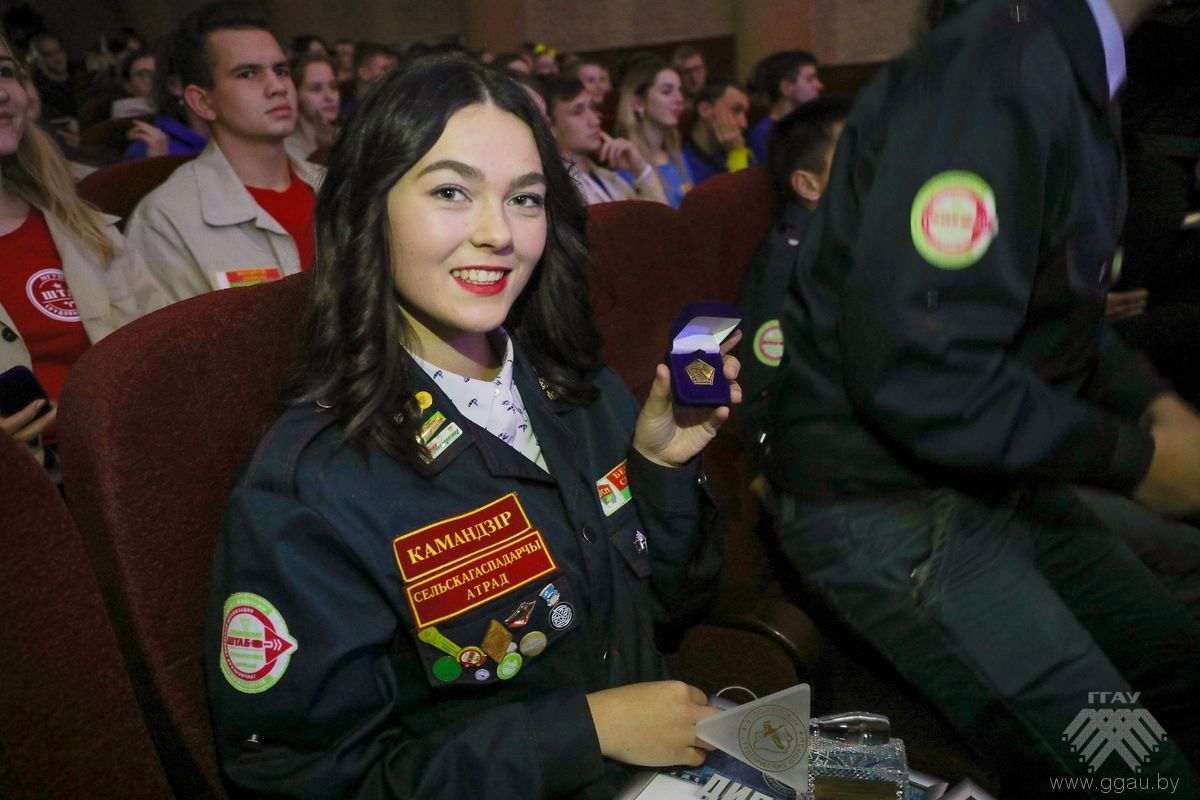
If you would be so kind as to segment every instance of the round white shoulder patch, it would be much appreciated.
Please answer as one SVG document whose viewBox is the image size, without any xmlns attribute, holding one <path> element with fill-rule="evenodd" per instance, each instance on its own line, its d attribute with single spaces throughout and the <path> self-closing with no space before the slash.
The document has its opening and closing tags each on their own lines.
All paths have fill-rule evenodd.
<svg viewBox="0 0 1200 800">
<path fill-rule="evenodd" d="M 231 594 L 224 604 L 224 620 L 221 637 L 221 671 L 230 685 L 239 691 L 252 694 L 263 692 L 275 685 L 286 671 L 292 655 L 298 648 L 298 643 L 289 634 L 285 620 L 266 599 L 256 594 L 243 592 Z"/>
<path fill-rule="evenodd" d="M 910 218 L 911 235 L 917 250 L 928 262 L 942 269 L 955 270 L 971 266 L 981 259 L 998 232 L 997 212 L 994 192 L 984 180 L 974 173 L 963 171 L 947 171 L 939 174 L 928 180 L 919 191 L 912 206 Z"/>
</svg>

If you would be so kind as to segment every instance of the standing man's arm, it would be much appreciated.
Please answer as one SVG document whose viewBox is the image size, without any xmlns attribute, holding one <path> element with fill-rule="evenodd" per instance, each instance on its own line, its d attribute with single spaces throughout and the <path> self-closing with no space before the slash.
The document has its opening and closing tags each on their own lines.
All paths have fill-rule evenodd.
<svg viewBox="0 0 1200 800">
<path fill-rule="evenodd" d="M 843 288 L 842 346 L 847 388 L 857 410 L 879 435 L 932 467 L 980 476 L 1038 477 L 1087 483 L 1130 493 L 1145 476 L 1155 449 L 1151 436 L 1134 423 L 1045 383 L 1028 362 L 1012 355 L 1026 326 L 1039 267 L 1068 271 L 1059 260 L 1085 256 L 1063 221 L 1073 208 L 1071 178 L 1064 157 L 1080 102 L 1069 65 L 1046 48 L 1034 58 L 1015 46 L 969 75 L 951 75 L 937 92 L 915 86 L 885 116 L 887 139 L 860 130 L 848 185 L 835 183 L 825 201 L 850 207 L 827 215 L 832 220 L 861 220 L 858 229 L 836 231 L 852 263 Z"/>
</svg>

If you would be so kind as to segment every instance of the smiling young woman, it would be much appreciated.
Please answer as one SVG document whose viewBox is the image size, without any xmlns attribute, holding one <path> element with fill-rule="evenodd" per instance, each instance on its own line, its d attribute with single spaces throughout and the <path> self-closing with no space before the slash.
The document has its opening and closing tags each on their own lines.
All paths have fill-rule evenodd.
<svg viewBox="0 0 1200 800">
<path fill-rule="evenodd" d="M 599 362 L 599 336 L 590 316 L 585 211 L 541 113 L 523 87 L 501 71 L 466 59 L 434 56 L 408 62 L 369 95 L 333 148 L 316 213 L 318 251 L 302 356 L 290 407 L 268 432 L 232 494 L 215 562 L 208 620 L 207 673 L 221 767 L 233 785 L 278 797 L 612 797 L 627 774 L 624 765 L 698 764 L 704 759 L 693 725 L 711 712 L 701 691 L 669 679 L 651 633 L 656 623 L 678 623 L 720 566 L 695 462 L 729 411 L 673 407 L 669 374 L 663 365 L 641 413 L 618 377 Z M 739 365 L 727 356 L 725 374 L 734 381 Z"/>
</svg>

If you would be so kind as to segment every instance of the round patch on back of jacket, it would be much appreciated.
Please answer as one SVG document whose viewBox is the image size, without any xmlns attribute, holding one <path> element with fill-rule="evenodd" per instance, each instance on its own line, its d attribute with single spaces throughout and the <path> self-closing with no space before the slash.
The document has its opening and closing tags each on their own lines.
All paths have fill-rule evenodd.
<svg viewBox="0 0 1200 800">
<path fill-rule="evenodd" d="M 240 592 L 232 595 L 224 602 L 220 668 L 227 682 L 238 691 L 251 694 L 261 693 L 277 684 L 287 670 L 292 654 L 298 650 L 298 642 L 289 635 L 288 627 L 282 615 L 264 598 L 254 593 Z"/>
<path fill-rule="evenodd" d="M 965 171 L 947 171 L 934 176 L 921 187 L 913 203 L 910 216 L 911 233 L 915 247 L 925 260 L 940 269 L 955 270 L 971 266 L 981 259 L 998 232 L 998 225 L 995 195 L 989 184 L 976 174 Z"/>
<path fill-rule="evenodd" d="M 766 366 L 774 368 L 779 366 L 782 359 L 784 344 L 781 326 L 778 319 L 772 319 L 763 323 L 755 333 L 753 345 L 753 352 L 758 361 Z"/>
</svg>

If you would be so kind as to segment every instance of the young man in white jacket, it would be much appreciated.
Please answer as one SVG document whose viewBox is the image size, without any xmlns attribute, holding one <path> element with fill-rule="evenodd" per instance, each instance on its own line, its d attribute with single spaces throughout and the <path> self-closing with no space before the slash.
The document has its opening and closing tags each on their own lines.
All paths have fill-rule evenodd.
<svg viewBox="0 0 1200 800">
<path fill-rule="evenodd" d="M 313 253 L 312 211 L 323 168 L 287 157 L 284 141 L 297 125 L 296 96 L 285 56 L 263 18 L 229 3 L 213 3 L 199 9 L 182 22 L 176 38 L 185 101 L 194 113 L 211 124 L 212 141 L 195 160 L 184 165 L 139 204 L 129 222 L 127 233 L 173 301 L 220 289 L 279 279 L 309 267 Z"/>
</svg>

